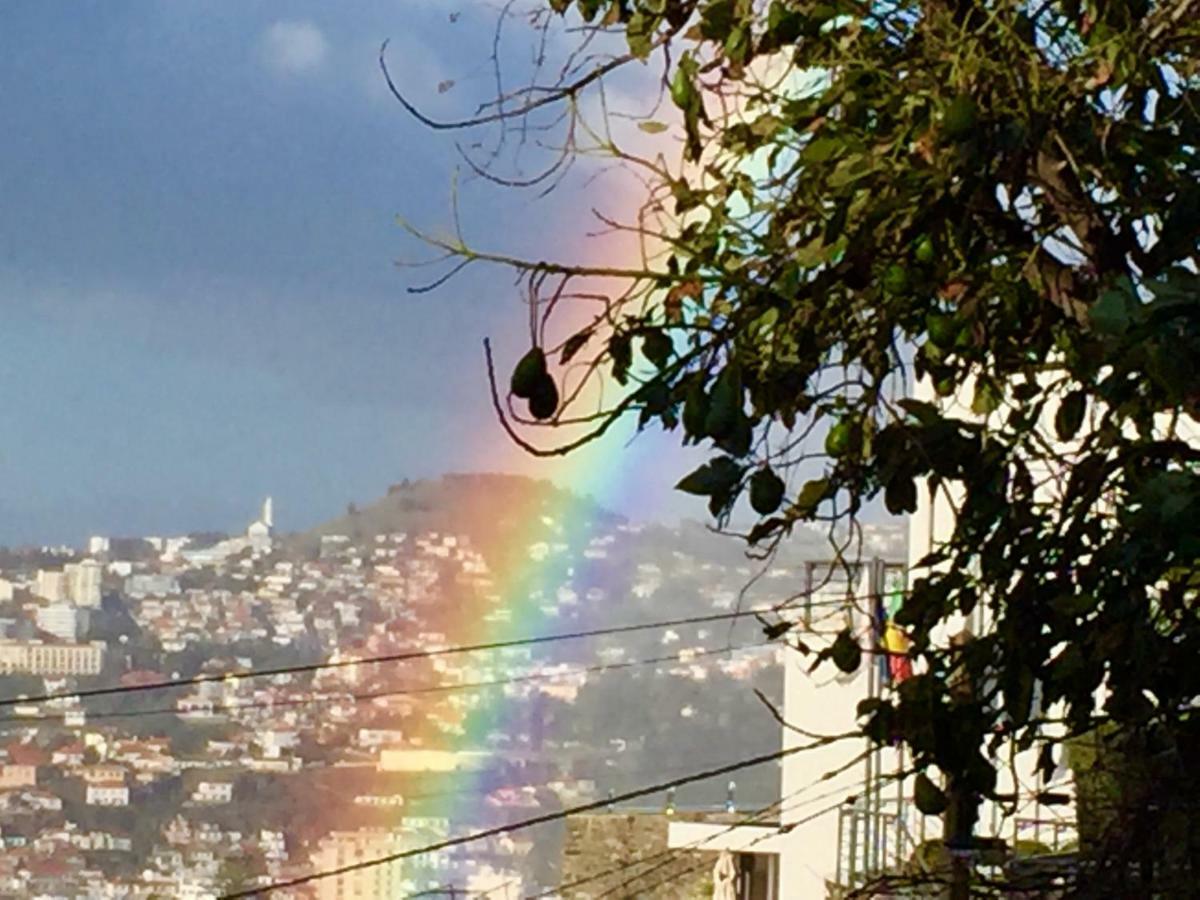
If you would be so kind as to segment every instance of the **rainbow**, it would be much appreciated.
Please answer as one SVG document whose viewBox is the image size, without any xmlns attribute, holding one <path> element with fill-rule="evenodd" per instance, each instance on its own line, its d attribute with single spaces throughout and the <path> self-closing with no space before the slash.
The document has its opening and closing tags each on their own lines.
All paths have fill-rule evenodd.
<svg viewBox="0 0 1200 900">
<path fill-rule="evenodd" d="M 473 644 L 507 640 L 602 624 L 586 619 L 594 605 L 578 597 L 581 618 L 559 623 L 542 609 L 557 600 L 561 588 L 594 581 L 590 570 L 605 563 L 588 559 L 581 551 L 612 529 L 613 521 L 593 515 L 579 516 L 576 498 L 584 497 L 601 510 L 620 510 L 640 506 L 648 485 L 669 486 L 682 475 L 686 457 L 663 450 L 678 446 L 677 437 L 657 435 L 650 428 L 635 441 L 635 422 L 632 416 L 598 441 L 560 459 L 533 459 L 512 444 L 496 422 L 489 423 L 480 454 L 483 468 L 504 470 L 550 480 L 563 489 L 548 505 L 543 497 L 526 492 L 503 511 L 511 524 L 501 545 L 489 549 L 490 587 L 461 595 L 449 608 L 429 616 L 429 630 L 442 634 L 447 644 Z M 489 774 L 506 751 L 489 754 L 489 735 L 515 735 L 537 730 L 530 722 L 528 700 L 511 700 L 498 689 L 480 696 L 473 691 L 455 698 L 484 699 L 480 706 L 451 706 L 443 694 L 435 701 L 440 715 L 450 710 L 451 720 L 434 723 L 422 715 L 419 731 L 405 737 L 409 744 L 455 754 L 462 759 L 485 760 L 481 771 L 465 770 L 432 815 L 449 821 L 451 834 L 479 828 L 483 800 L 493 786 Z M 587 324 L 587 310 L 563 310 L 553 327 L 560 340 Z M 524 348 L 497 360 L 497 376 L 506 384 L 508 370 Z M 623 390 L 605 372 L 601 388 L 607 397 L 619 395 Z M 580 663 L 581 648 L 573 643 L 553 652 Z M 555 431 L 535 429 L 529 439 L 549 442 L 561 439 Z M 614 252 L 634 264 L 638 251 L 632 243 Z M 532 552 L 549 541 L 570 548 L 567 552 Z M 496 660 L 490 653 L 470 657 L 471 665 L 488 666 Z M 504 672 L 484 669 L 474 673 L 482 680 L 503 676 Z M 564 374 L 551 363 L 557 379 Z"/>
</svg>

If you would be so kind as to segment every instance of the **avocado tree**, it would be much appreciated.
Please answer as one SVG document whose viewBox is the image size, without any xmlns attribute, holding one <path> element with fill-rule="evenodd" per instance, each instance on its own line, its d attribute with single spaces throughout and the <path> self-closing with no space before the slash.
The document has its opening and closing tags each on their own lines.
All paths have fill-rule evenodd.
<svg viewBox="0 0 1200 900">
<path fill-rule="evenodd" d="M 895 514 L 913 512 L 922 487 L 954 504 L 954 528 L 914 575 L 898 617 L 911 631 L 917 675 L 861 710 L 864 733 L 881 742 L 903 740 L 918 771 L 936 770 L 970 797 L 995 796 L 997 742 L 1040 749 L 1047 772 L 1057 760 L 1048 711 L 1072 735 L 1104 727 L 1149 736 L 1164 754 L 1194 745 L 1200 727 L 1192 710 L 1200 693 L 1200 446 L 1187 438 L 1200 413 L 1200 0 L 552 0 L 532 21 L 540 30 L 565 21 L 583 44 L 559 78 L 509 92 L 477 117 L 436 127 L 508 127 L 557 109 L 561 152 L 540 176 L 523 180 L 499 174 L 495 157 L 475 171 L 514 186 L 551 183 L 582 151 L 586 139 L 640 177 L 645 201 L 625 228 L 643 239 L 646 251 L 632 267 L 522 260 L 430 237 L 459 267 L 488 262 L 510 266 L 523 278 L 531 313 L 531 348 L 493 388 L 497 411 L 515 438 L 534 454 L 567 453 L 627 415 L 711 449 L 711 458 L 677 486 L 704 498 L 719 524 L 747 506 L 756 518 L 747 541 L 768 549 L 801 523 L 852 524 L 877 499 Z M 638 153 L 586 119 L 587 99 L 628 68 L 657 74 L 663 104 L 639 126 L 667 149 Z M 952 617 L 986 608 L 991 628 L 955 649 L 937 637 Z M 1200 871 L 1200 852 L 1170 853 L 1171 867 L 1144 865 L 1163 884 Z M 599 301 L 595 317 L 563 334 L 554 324 L 573 300 Z M 1159 796 L 1157 815 L 1189 814 L 1200 794 Z M 622 389 L 598 407 L 583 386 L 589 377 L 611 379 Z M 844 637 L 820 655 L 847 669 L 861 664 Z M 932 779 L 920 779 L 925 807 L 945 805 Z M 407 88 L 388 80 L 399 102 L 424 119 Z M 563 441 L 539 445 L 529 430 L 540 423 Z M 1154 861 L 1156 850 L 1142 841 L 1133 858 Z"/>
</svg>

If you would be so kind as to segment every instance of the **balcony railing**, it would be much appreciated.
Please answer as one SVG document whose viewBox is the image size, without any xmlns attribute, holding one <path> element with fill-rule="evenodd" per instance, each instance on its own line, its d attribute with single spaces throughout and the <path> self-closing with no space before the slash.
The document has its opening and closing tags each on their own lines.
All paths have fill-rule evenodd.
<svg viewBox="0 0 1200 900">
<path fill-rule="evenodd" d="M 941 838 L 940 822 L 920 815 L 911 799 L 899 797 L 885 798 L 876 794 L 839 809 L 836 884 L 843 889 L 851 890 L 879 880 L 884 876 L 895 876 L 906 871 L 916 875 L 922 867 L 922 857 L 928 854 L 925 865 L 936 864 L 937 850 L 932 842 Z M 1065 818 L 1018 817 L 1011 819 L 997 819 L 992 825 L 993 836 L 980 835 L 980 845 L 991 844 L 991 849 L 984 857 L 985 864 L 999 866 L 1011 858 L 1063 853 L 1073 848 L 1077 840 L 1076 823 Z"/>
</svg>

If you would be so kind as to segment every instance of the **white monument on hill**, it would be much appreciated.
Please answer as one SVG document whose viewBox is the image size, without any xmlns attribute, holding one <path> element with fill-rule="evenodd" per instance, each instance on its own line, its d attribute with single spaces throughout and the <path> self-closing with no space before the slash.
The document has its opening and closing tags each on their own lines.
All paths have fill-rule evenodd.
<svg viewBox="0 0 1200 900">
<path fill-rule="evenodd" d="M 259 519 L 254 522 L 248 527 L 246 536 L 250 546 L 256 553 L 265 553 L 270 551 L 272 545 L 273 525 L 273 503 L 272 498 L 268 496 L 264 501 Z"/>
<path fill-rule="evenodd" d="M 192 565 L 210 565 L 219 564 L 230 557 L 249 549 L 256 555 L 269 554 L 273 545 L 273 502 L 271 497 L 267 497 L 263 503 L 259 518 L 250 524 L 243 536 L 229 538 L 213 545 L 196 549 L 183 549 L 180 555 Z"/>
</svg>

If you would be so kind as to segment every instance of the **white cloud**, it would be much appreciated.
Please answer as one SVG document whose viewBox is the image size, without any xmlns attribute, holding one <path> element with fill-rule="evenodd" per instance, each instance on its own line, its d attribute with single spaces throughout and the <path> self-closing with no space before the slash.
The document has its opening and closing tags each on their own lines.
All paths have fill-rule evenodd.
<svg viewBox="0 0 1200 900">
<path fill-rule="evenodd" d="M 269 68 L 281 75 L 293 75 L 300 74 L 319 68 L 327 55 L 328 44 L 321 30 L 309 21 L 280 21 L 272 24 L 264 33 L 262 41 L 263 58 Z"/>
</svg>

